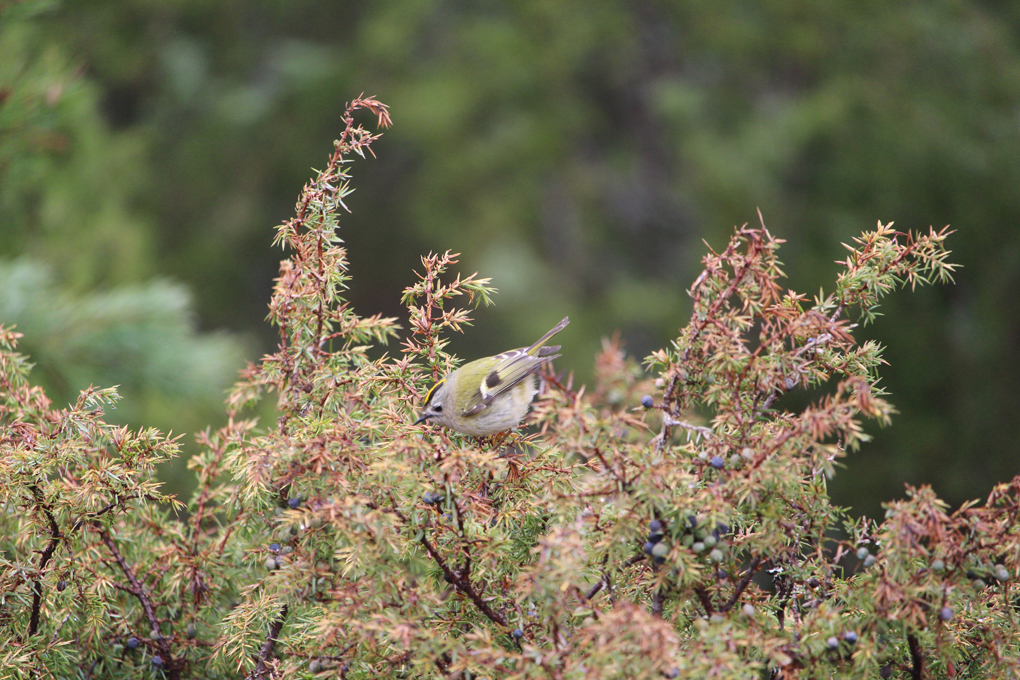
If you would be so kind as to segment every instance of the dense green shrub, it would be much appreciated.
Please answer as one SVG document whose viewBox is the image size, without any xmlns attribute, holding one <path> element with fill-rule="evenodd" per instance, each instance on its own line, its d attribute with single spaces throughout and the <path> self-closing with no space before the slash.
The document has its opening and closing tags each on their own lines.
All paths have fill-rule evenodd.
<svg viewBox="0 0 1020 680">
<path fill-rule="evenodd" d="M 411 424 L 427 386 L 457 362 L 446 350 L 447 334 L 468 323 L 470 305 L 490 301 L 489 280 L 448 275 L 456 255 L 429 255 L 404 295 L 410 326 L 404 334 L 392 318 L 358 316 L 341 297 L 350 280 L 336 225 L 349 188 L 345 164 L 354 153 L 363 157 L 376 137 L 352 122 L 355 109 L 370 109 L 387 126 L 387 108 L 371 98 L 353 101 L 329 165 L 303 190 L 294 217 L 279 228 L 276 242 L 288 249 L 269 309 L 280 334 L 279 350 L 247 369 L 228 400 L 229 424 L 199 436 L 202 451 L 190 461 L 199 486 L 186 506 L 159 493 L 152 466 L 175 455 L 177 441 L 154 431 L 134 432 L 104 423 L 104 410 L 117 400 L 113 390 L 87 390 L 73 407 L 57 410 L 27 381 L 28 361 L 15 352 L 16 333 L 0 333 L 0 550 L 0 677 L 410 677 L 515 678 L 1001 677 L 1020 671 L 1012 584 L 1020 564 L 1017 518 L 1020 478 L 996 488 L 984 506 L 968 505 L 953 514 L 925 487 L 890 505 L 884 522 L 854 521 L 827 500 L 826 483 L 842 457 L 865 441 L 861 418 L 888 422 L 893 411 L 878 385 L 881 347 L 853 341 L 854 319 L 871 320 L 882 296 L 899 285 L 950 279 L 943 233 L 901 234 L 882 224 L 857 240 L 832 293 L 812 299 L 780 288 L 779 241 L 764 228 L 739 228 L 723 251 L 710 253 L 693 287 L 694 316 L 671 345 L 646 359 L 649 376 L 612 341 L 597 358 L 594 387 L 576 387 L 570 377 L 549 372 L 526 430 L 481 441 Z M 243 414 L 271 392 L 278 402 L 278 422 L 258 424 Z M 788 393 L 815 394 L 807 408 L 786 407 Z"/>
</svg>

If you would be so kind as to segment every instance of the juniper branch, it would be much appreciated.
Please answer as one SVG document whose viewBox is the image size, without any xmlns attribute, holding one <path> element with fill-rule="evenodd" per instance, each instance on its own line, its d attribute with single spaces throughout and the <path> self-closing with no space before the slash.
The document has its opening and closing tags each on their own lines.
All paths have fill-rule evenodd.
<svg viewBox="0 0 1020 680">
<path fill-rule="evenodd" d="M 720 613 L 725 613 L 731 610 L 752 580 L 762 561 L 760 556 L 756 556 L 752 560 L 748 567 L 747 571 L 738 583 L 732 595 L 720 609 Z"/>
<path fill-rule="evenodd" d="M 922 680 L 924 676 L 923 669 L 924 663 L 924 659 L 919 642 L 915 635 L 909 634 L 907 637 L 912 662 L 911 675 L 912 680 Z"/>
<path fill-rule="evenodd" d="M 33 599 L 28 637 L 32 636 L 37 632 L 40 618 L 42 594 L 41 576 L 48 562 L 51 558 L 62 537 L 55 519 L 46 504 L 38 487 L 34 484 L 29 487 L 43 512 L 49 524 L 51 538 L 46 547 L 42 552 L 37 572 L 37 578 L 33 580 Z"/>
<path fill-rule="evenodd" d="M 462 577 L 456 572 L 452 571 L 436 549 L 424 534 L 420 541 L 443 572 L 445 579 L 471 600 L 485 616 L 498 625 L 508 628 L 508 624 L 505 618 L 493 610 L 478 593 L 469 579 Z"/>
<path fill-rule="evenodd" d="M 146 591 L 122 556 L 108 531 L 102 530 L 99 535 L 108 548 L 130 584 L 130 589 L 125 589 L 138 599 L 151 626 L 152 630 L 159 632 L 159 621 L 156 616 L 154 608 Z M 179 670 L 173 658 L 168 639 L 160 635 L 155 642 L 164 658 L 168 679 L 175 680 L 179 679 Z"/>
<path fill-rule="evenodd" d="M 285 603 L 281 609 L 278 618 L 272 623 L 269 631 L 260 649 L 257 659 L 256 664 L 251 673 L 246 676 L 246 680 L 256 680 L 267 677 L 270 670 L 268 661 L 272 658 L 276 643 L 287 617 L 289 610 L 289 606 Z"/>
</svg>

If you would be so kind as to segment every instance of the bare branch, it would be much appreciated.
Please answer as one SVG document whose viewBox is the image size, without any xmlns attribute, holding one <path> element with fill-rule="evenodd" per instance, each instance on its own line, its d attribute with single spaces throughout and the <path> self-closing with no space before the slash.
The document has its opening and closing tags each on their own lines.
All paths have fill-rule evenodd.
<svg viewBox="0 0 1020 680">
<path fill-rule="evenodd" d="M 453 585 L 473 602 L 483 614 L 493 622 L 504 627 L 508 627 L 508 623 L 503 616 L 493 610 L 476 591 L 469 578 L 463 577 L 457 572 L 451 570 L 442 557 L 424 534 L 420 541 L 442 570 L 446 581 Z"/>
<path fill-rule="evenodd" d="M 914 634 L 908 634 L 907 638 L 910 652 L 912 665 L 911 670 L 911 676 L 912 680 L 923 680 L 924 676 L 924 657 L 918 640 Z"/>
<path fill-rule="evenodd" d="M 289 611 L 289 606 L 285 603 L 281 608 L 280 613 L 276 620 L 271 624 L 270 629 L 260 649 L 256 660 L 256 664 L 251 673 L 246 676 L 246 680 L 258 680 L 266 677 L 270 671 L 270 660 L 273 656 L 275 646 Z"/>
<path fill-rule="evenodd" d="M 147 592 L 121 554 L 108 531 L 102 529 L 99 533 L 104 543 L 108 548 L 130 584 L 129 592 L 137 598 L 153 631 L 160 633 L 159 621 L 156 616 L 155 611 Z M 179 671 L 178 664 L 172 656 L 172 651 L 167 638 L 160 634 L 155 642 L 159 649 L 163 658 L 168 677 L 172 680 L 179 678 Z"/>
<path fill-rule="evenodd" d="M 698 599 L 705 611 L 707 616 L 710 616 L 716 612 L 709 595 L 703 586 L 698 586 L 693 589 Z"/>
<path fill-rule="evenodd" d="M 731 610 L 752 580 L 762 561 L 760 556 L 756 556 L 751 561 L 746 572 L 737 585 L 731 596 L 727 601 L 720 609 L 720 613 L 725 613 Z"/>
<path fill-rule="evenodd" d="M 33 598 L 28 637 L 33 636 L 38 630 L 40 615 L 42 595 L 41 577 L 48 562 L 51 558 L 62 537 L 57 524 L 49 508 L 45 503 L 40 489 L 34 483 L 30 488 L 39 506 L 43 512 L 49 524 L 51 538 L 46 547 L 41 554 L 36 579 L 33 580 Z"/>
</svg>

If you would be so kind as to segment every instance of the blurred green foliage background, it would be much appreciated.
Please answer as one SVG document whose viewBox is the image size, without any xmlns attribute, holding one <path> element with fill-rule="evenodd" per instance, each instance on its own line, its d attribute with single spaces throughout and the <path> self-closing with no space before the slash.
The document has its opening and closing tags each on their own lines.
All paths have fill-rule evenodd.
<svg viewBox="0 0 1020 680">
<path fill-rule="evenodd" d="M 901 496 L 904 483 L 928 483 L 954 504 L 986 493 L 994 482 L 1016 475 L 1020 446 L 1020 98 L 1020 5 L 971 0 L 837 3 L 815 0 L 520 0 L 516 2 L 428 0 L 358 2 L 164 0 L 0 0 L 0 323 L 18 323 L 42 381 L 59 403 L 89 384 L 122 384 L 125 401 L 115 418 L 192 432 L 222 418 L 221 397 L 242 361 L 275 347 L 275 334 L 263 321 L 281 253 L 270 248 L 272 227 L 291 215 L 299 189 L 332 148 L 344 102 L 364 91 L 391 105 L 395 126 L 376 147 L 379 159 L 358 163 L 344 230 L 355 276 L 351 297 L 360 312 L 402 316 L 398 296 L 424 251 L 462 251 L 462 271 L 491 276 L 501 293 L 454 348 L 467 357 L 528 343 L 567 313 L 574 322 L 560 337 L 567 350 L 557 365 L 587 376 L 601 339 L 619 330 L 629 352 L 641 358 L 676 335 L 690 309 L 685 290 L 697 275 L 705 244 L 721 247 L 734 225 L 756 221 L 759 207 L 771 231 L 789 241 L 783 252 L 790 287 L 803 292 L 832 289 L 844 243 L 882 219 L 907 230 L 953 225 L 952 260 L 963 265 L 955 285 L 890 296 L 881 320 L 860 332 L 888 346 L 884 383 L 901 414 L 832 481 L 836 500 L 874 516 L 881 501 Z"/>
</svg>

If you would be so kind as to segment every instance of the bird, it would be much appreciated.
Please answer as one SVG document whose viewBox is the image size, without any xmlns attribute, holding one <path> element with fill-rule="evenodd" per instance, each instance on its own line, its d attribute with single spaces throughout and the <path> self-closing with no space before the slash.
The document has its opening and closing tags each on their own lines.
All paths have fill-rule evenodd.
<svg viewBox="0 0 1020 680">
<path fill-rule="evenodd" d="M 547 342 L 569 324 L 569 317 L 565 317 L 531 346 L 472 361 L 453 371 L 435 383 L 426 395 L 423 410 L 414 425 L 431 422 L 470 436 L 483 437 L 514 428 L 523 420 L 538 389 L 538 372 L 545 363 L 557 357 L 560 346 L 545 346 Z"/>
</svg>

